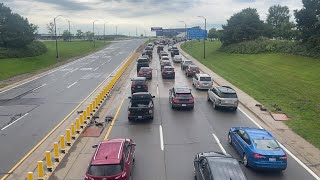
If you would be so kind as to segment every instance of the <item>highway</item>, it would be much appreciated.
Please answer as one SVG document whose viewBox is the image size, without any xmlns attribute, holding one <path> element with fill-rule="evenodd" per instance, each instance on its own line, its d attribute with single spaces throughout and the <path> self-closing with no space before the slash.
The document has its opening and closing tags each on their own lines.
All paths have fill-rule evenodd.
<svg viewBox="0 0 320 180">
<path fill-rule="evenodd" d="M 0 92 L 0 174 L 0 178 L 6 173 L 50 131 L 54 127 L 68 114 L 105 79 L 110 77 L 112 73 L 134 50 L 144 43 L 144 40 L 137 39 L 135 40 L 130 40 L 114 42 L 109 46 L 102 50 L 62 66 L 32 80 L 15 87 Z"/>
<path fill-rule="evenodd" d="M 227 134 L 230 127 L 238 126 L 249 127 L 257 127 L 249 117 L 250 113 L 246 113 L 242 106 L 235 112 L 224 110 L 214 110 L 211 103 L 207 102 L 207 96 L 206 91 L 199 91 L 192 87 L 191 82 L 191 78 L 187 78 L 180 68 L 180 64 L 174 64 L 176 72 L 176 80 L 171 79 L 165 80 L 161 77 L 159 61 L 155 46 L 152 63 L 150 65 L 153 69 L 153 78 L 149 83 L 149 90 L 151 94 L 156 96 L 155 100 L 155 115 L 153 121 L 133 122 L 129 122 L 127 118 L 127 108 L 129 100 L 125 98 L 118 117 L 112 129 L 109 139 L 114 138 L 132 138 L 137 144 L 136 149 L 135 162 L 132 177 L 133 180 L 190 180 L 194 179 L 193 172 L 193 160 L 196 153 L 206 151 L 225 151 L 240 160 L 240 157 L 232 146 L 227 143 Z M 290 156 L 288 158 L 288 168 L 282 172 L 264 172 L 254 171 L 241 165 L 242 168 L 249 180 L 313 180 L 315 178 L 297 162 Z M 175 85 L 191 87 L 195 100 L 195 107 L 193 111 L 172 110 L 168 99 L 169 91 L 167 91 Z M 126 88 L 126 97 L 130 96 L 130 81 L 128 80 Z M 136 70 L 132 70 L 131 75 L 136 77 Z M 123 96 L 119 96 L 119 100 L 122 100 Z"/>
</svg>

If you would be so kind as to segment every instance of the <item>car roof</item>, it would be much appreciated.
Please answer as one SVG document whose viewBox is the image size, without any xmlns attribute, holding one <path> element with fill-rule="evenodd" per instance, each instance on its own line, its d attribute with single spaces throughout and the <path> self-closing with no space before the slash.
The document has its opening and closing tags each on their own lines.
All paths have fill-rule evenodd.
<svg viewBox="0 0 320 180">
<path fill-rule="evenodd" d="M 151 67 L 142 67 L 139 69 L 151 69 Z"/>
<path fill-rule="evenodd" d="M 172 66 L 164 66 L 165 70 L 167 68 L 175 68 Z"/>
<path fill-rule="evenodd" d="M 234 89 L 228 86 L 218 86 L 217 89 L 221 92 L 227 94 L 232 94 L 236 93 Z"/>
<path fill-rule="evenodd" d="M 190 64 L 190 65 L 187 66 L 189 67 L 198 67 L 198 66 L 194 64 Z"/>
<path fill-rule="evenodd" d="M 184 62 L 188 62 L 191 61 L 192 63 L 192 60 L 186 59 L 185 58 Z"/>
<path fill-rule="evenodd" d="M 132 78 L 132 81 L 145 81 L 146 79 L 146 77 L 136 77 Z"/>
<path fill-rule="evenodd" d="M 264 129 L 254 128 L 250 128 L 246 127 L 244 128 L 240 128 L 243 130 L 247 133 L 250 138 L 255 139 L 274 139 L 274 137 L 270 134 L 272 133 L 270 133 Z"/>
<path fill-rule="evenodd" d="M 119 164 L 122 157 L 124 141 L 125 143 L 126 139 L 111 139 L 113 140 L 108 140 L 100 142 L 91 162 L 92 165 L 111 164 Z"/>
<path fill-rule="evenodd" d="M 146 95 L 152 95 L 148 92 L 135 92 L 137 93 L 133 93 L 132 96 Z"/>
<path fill-rule="evenodd" d="M 199 73 L 198 76 L 201 77 L 212 77 L 210 75 L 203 73 Z"/>
</svg>

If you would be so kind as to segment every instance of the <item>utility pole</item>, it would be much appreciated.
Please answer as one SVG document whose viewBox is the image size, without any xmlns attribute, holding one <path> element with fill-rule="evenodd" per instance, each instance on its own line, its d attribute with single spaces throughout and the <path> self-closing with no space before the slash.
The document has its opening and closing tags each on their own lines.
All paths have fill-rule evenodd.
<svg viewBox="0 0 320 180">
<path fill-rule="evenodd" d="M 136 26 L 136 37 L 138 37 L 137 28 Z"/>
<path fill-rule="evenodd" d="M 185 24 L 185 41 L 187 41 L 187 24 L 183 21 L 178 21 L 181 22 Z"/>
<path fill-rule="evenodd" d="M 99 20 L 95 20 L 94 22 L 93 20 L 93 36 L 94 46 L 95 48 L 95 36 L 94 29 L 95 31 L 95 26 L 94 26 L 96 21 L 97 21 Z"/>
<path fill-rule="evenodd" d="M 204 34 L 205 32 L 204 37 L 204 55 L 203 53 L 204 60 L 206 57 L 206 45 L 205 40 L 206 42 L 205 38 L 206 40 L 206 32 L 207 34 L 206 29 L 206 18 L 203 16 L 197 16 L 204 19 L 205 21 L 205 27 Z"/>
<path fill-rule="evenodd" d="M 62 15 L 59 15 L 54 18 L 55 33 L 56 48 L 56 59 L 58 60 L 59 57 L 58 48 L 57 33 L 56 19 Z"/>
<path fill-rule="evenodd" d="M 65 19 L 68 21 L 69 27 L 69 42 L 71 42 L 71 37 L 70 24 L 70 20 L 69 19 Z"/>
</svg>

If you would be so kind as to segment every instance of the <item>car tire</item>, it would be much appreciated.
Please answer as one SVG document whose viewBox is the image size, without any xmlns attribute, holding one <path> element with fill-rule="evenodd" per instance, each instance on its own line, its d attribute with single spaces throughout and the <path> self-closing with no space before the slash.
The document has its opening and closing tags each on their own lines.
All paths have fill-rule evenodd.
<svg viewBox="0 0 320 180">
<path fill-rule="evenodd" d="M 244 152 L 243 157 L 243 164 L 247 167 L 249 167 L 249 161 L 247 156 Z"/>
<path fill-rule="evenodd" d="M 207 101 L 210 102 L 211 100 L 208 94 L 207 96 Z"/>
<path fill-rule="evenodd" d="M 237 111 L 237 107 L 235 107 L 234 106 L 233 111 Z"/>
<path fill-rule="evenodd" d="M 212 105 L 213 103 L 213 109 L 217 110 L 217 107 L 215 101 L 213 101 Z"/>
<path fill-rule="evenodd" d="M 232 144 L 232 139 L 230 133 L 228 135 L 228 143 L 231 144 Z"/>
<path fill-rule="evenodd" d="M 154 118 L 154 116 L 151 116 L 150 119 L 153 120 Z"/>
<path fill-rule="evenodd" d="M 171 105 L 171 109 L 175 109 L 172 103 L 170 103 Z"/>
</svg>

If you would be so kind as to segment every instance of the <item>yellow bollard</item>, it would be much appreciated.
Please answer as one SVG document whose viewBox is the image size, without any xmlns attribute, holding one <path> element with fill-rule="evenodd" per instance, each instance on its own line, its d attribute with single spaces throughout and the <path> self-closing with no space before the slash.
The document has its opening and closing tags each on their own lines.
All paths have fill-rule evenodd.
<svg viewBox="0 0 320 180">
<path fill-rule="evenodd" d="M 78 135 L 80 132 L 80 121 L 78 117 L 76 120 L 76 131 Z"/>
<path fill-rule="evenodd" d="M 44 178 L 44 172 L 43 165 L 43 161 L 38 161 L 38 178 L 39 180 L 43 180 Z"/>
<path fill-rule="evenodd" d="M 95 112 L 96 110 L 96 99 L 95 101 L 94 99 L 92 103 L 93 107 L 92 111 Z"/>
<path fill-rule="evenodd" d="M 64 135 L 60 135 L 60 147 L 61 153 L 65 154 L 66 150 L 65 152 L 65 139 Z"/>
<path fill-rule="evenodd" d="M 57 142 L 55 142 L 54 145 L 54 158 L 56 162 L 59 162 L 60 158 L 59 157 L 59 146 Z"/>
<path fill-rule="evenodd" d="M 83 112 L 84 124 L 87 124 L 87 111 L 86 110 L 84 111 Z"/>
<path fill-rule="evenodd" d="M 76 133 L 75 128 L 75 126 L 73 122 L 71 125 L 71 135 L 73 140 L 75 140 Z"/>
<path fill-rule="evenodd" d="M 86 109 L 87 115 L 87 119 L 90 119 L 90 111 L 91 113 L 90 109 L 90 106 L 91 105 L 87 106 L 87 111 Z"/>
<path fill-rule="evenodd" d="M 52 165 L 51 152 L 50 151 L 46 151 L 46 162 L 47 170 L 50 172 L 52 172 Z"/>
<path fill-rule="evenodd" d="M 72 143 L 71 138 L 71 130 L 70 129 L 66 129 L 66 140 L 67 146 L 71 146 L 71 141 Z"/>
<path fill-rule="evenodd" d="M 28 180 L 34 180 L 33 176 L 33 172 L 28 172 L 27 179 Z"/>
<path fill-rule="evenodd" d="M 80 124 L 80 128 L 83 129 L 84 125 L 84 119 L 83 114 L 80 114 L 79 120 Z"/>
<path fill-rule="evenodd" d="M 91 102 L 90 107 L 90 112 L 89 110 L 91 116 L 92 114 L 93 116 L 93 104 Z"/>
</svg>

